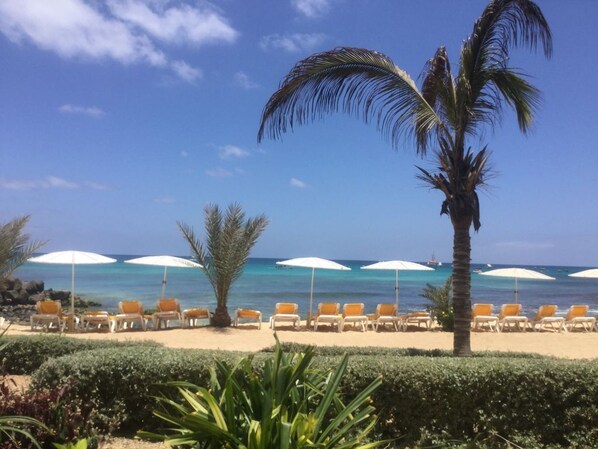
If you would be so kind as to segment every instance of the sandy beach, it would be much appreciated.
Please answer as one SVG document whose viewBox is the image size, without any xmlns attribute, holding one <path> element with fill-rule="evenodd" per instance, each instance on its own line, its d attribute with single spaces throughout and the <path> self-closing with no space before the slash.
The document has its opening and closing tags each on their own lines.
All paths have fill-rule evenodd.
<svg viewBox="0 0 598 449">
<path fill-rule="evenodd" d="M 175 328 L 155 331 L 127 331 L 115 333 L 101 332 L 93 332 L 66 334 L 70 337 L 121 341 L 150 339 L 161 343 L 167 347 L 182 348 L 215 349 L 245 351 L 256 351 L 274 345 L 274 332 L 264 323 L 261 330 L 251 324 L 221 329 L 212 327 L 201 327 L 190 329 Z M 471 341 L 473 351 L 506 351 L 535 353 L 571 359 L 587 359 L 598 358 L 598 333 L 575 332 L 571 333 L 536 332 L 529 331 L 496 333 L 486 332 L 472 332 Z M 453 334 L 439 331 L 410 330 L 406 332 L 382 331 L 378 332 L 370 331 L 364 333 L 356 330 L 347 330 L 341 333 L 322 328 L 316 332 L 304 330 L 297 331 L 281 326 L 276 331 L 281 342 L 292 342 L 322 346 L 351 346 L 435 349 L 452 349 Z M 39 333 L 30 331 L 29 326 L 12 325 L 7 333 L 11 335 L 33 335 Z"/>
</svg>

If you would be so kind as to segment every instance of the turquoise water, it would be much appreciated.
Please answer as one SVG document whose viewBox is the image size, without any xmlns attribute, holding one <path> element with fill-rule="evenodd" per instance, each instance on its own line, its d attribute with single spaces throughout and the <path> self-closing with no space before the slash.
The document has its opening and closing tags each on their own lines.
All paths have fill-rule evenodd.
<svg viewBox="0 0 598 449">
<path fill-rule="evenodd" d="M 138 257 L 133 255 L 111 255 L 119 262 L 105 265 L 76 265 L 75 286 L 77 296 L 101 302 L 103 309 L 115 310 L 119 301 L 125 299 L 140 299 L 147 308 L 153 308 L 161 293 L 163 268 L 122 263 L 127 259 Z M 311 269 L 297 268 L 279 268 L 274 264 L 278 259 L 253 258 L 249 260 L 241 277 L 233 286 L 229 299 L 229 311 L 238 307 L 257 308 L 267 315 L 273 310 L 275 302 L 297 302 L 303 317 L 308 310 Z M 374 261 L 336 261 L 350 267 L 352 271 L 316 270 L 314 290 L 314 307 L 319 301 L 350 302 L 365 302 L 367 311 L 373 311 L 378 302 L 394 302 L 395 271 L 360 270 L 359 268 Z M 519 299 L 525 314 L 532 315 L 541 304 L 553 303 L 558 305 L 561 315 L 572 304 L 588 304 L 593 312 L 598 313 L 598 279 L 571 278 L 566 275 L 591 267 L 523 266 L 557 278 L 553 281 L 519 280 Z M 214 307 L 215 301 L 211 286 L 201 269 L 169 268 L 166 296 L 178 298 L 184 308 L 202 306 Z M 451 266 L 446 264 L 433 271 L 402 271 L 399 275 L 399 308 L 401 312 L 422 310 L 428 302 L 419 296 L 427 282 L 440 287 L 451 273 Z M 497 311 L 500 304 L 513 302 L 514 279 L 489 277 L 472 273 L 472 302 L 491 302 Z M 27 263 L 15 271 L 15 276 L 25 280 L 44 280 L 46 289 L 71 290 L 71 266 Z M 472 269 L 488 269 L 481 265 L 472 265 Z M 507 266 L 495 265 L 493 269 Z"/>
</svg>

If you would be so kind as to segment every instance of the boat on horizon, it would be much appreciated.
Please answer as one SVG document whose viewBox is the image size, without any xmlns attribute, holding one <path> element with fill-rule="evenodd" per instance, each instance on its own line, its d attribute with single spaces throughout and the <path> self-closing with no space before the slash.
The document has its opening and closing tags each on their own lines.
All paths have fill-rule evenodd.
<svg viewBox="0 0 598 449">
<path fill-rule="evenodd" d="M 442 266 L 442 263 L 436 260 L 434 254 L 432 254 L 432 258 L 427 261 L 427 265 L 431 265 Z"/>
</svg>

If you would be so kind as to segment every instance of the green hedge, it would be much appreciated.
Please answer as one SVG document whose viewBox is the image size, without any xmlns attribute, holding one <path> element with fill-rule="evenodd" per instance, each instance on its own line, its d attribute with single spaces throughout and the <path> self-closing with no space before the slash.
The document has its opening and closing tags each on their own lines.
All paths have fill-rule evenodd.
<svg viewBox="0 0 598 449">
<path fill-rule="evenodd" d="M 470 441 L 478 435 L 499 435 L 525 447 L 598 447 L 598 361 L 574 361 L 537 357 L 482 356 L 466 359 L 456 359 L 451 357 L 391 356 L 386 349 L 377 351 L 369 348 L 366 355 L 352 355 L 343 384 L 343 392 L 348 398 L 356 395 L 378 375 L 383 375 L 383 385 L 372 398 L 380 418 L 377 430 L 381 437 L 400 437 L 400 445 L 408 447 L 418 441 L 423 445 L 453 438 L 462 441 Z M 242 353 L 140 347 L 129 350 L 122 348 L 87 351 L 47 361 L 33 376 L 34 387 L 52 387 L 66 383 L 72 385 L 78 397 L 95 398 L 103 411 L 124 413 L 124 424 L 131 429 L 153 426 L 150 414 L 161 383 L 168 380 L 185 380 L 206 386 L 209 367 L 217 360 L 233 362 L 241 357 Z M 331 355 L 318 355 L 315 365 L 327 368 L 337 364 L 340 357 Z M 257 370 L 262 359 L 271 355 L 263 353 L 254 356 Z M 334 348 L 338 354 L 345 348 Z"/>
<path fill-rule="evenodd" d="M 143 347 L 159 347 L 163 345 L 152 341 L 122 342 L 113 341 L 71 338 L 57 335 L 6 336 L 2 336 L 2 344 L 8 345 L 0 355 L 0 365 L 7 374 L 31 374 L 45 362 L 50 359 L 82 351 L 104 348 Z"/>
</svg>

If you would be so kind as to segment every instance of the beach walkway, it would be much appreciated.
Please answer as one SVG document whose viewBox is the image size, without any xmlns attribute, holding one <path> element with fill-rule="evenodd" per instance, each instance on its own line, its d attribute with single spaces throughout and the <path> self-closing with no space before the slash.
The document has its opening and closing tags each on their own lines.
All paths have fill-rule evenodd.
<svg viewBox="0 0 598 449">
<path fill-rule="evenodd" d="M 70 337 L 121 341 L 132 340 L 154 340 L 167 347 L 182 348 L 233 350 L 248 352 L 258 351 L 275 344 L 273 331 L 264 323 L 261 330 L 250 324 L 236 328 L 232 327 L 222 329 L 211 327 L 202 327 L 190 329 L 175 328 L 156 331 L 132 331 L 115 333 L 95 332 L 68 334 Z M 473 351 L 483 351 L 526 352 L 572 359 L 587 359 L 598 358 L 598 332 L 589 333 L 513 332 L 508 333 L 472 332 L 471 339 Z M 291 342 L 321 346 L 350 346 L 433 349 L 451 350 L 453 343 L 453 333 L 434 331 L 414 331 L 400 332 L 386 331 L 376 332 L 370 331 L 364 332 L 349 330 L 342 333 L 325 330 L 316 332 L 304 330 L 297 331 L 282 327 L 276 331 L 281 342 Z M 31 331 L 29 326 L 12 325 L 7 334 L 24 336 L 38 334 Z"/>
</svg>

